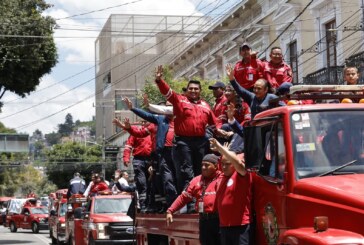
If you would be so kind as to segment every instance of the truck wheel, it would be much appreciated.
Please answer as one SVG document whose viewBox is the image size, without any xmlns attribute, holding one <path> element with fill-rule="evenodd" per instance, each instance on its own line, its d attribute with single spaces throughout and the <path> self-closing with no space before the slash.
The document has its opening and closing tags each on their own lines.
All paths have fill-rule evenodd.
<svg viewBox="0 0 364 245">
<path fill-rule="evenodd" d="M 33 233 L 39 233 L 39 226 L 37 222 L 33 222 L 32 225 L 32 229 Z"/>
<path fill-rule="evenodd" d="M 17 228 L 14 222 L 11 222 L 10 225 L 10 231 L 12 232 L 16 232 L 17 230 Z"/>
</svg>

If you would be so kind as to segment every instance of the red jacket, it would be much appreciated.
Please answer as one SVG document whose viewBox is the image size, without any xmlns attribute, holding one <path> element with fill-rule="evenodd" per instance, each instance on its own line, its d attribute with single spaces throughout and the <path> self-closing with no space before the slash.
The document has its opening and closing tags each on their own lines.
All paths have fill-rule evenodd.
<svg viewBox="0 0 364 245">
<path fill-rule="evenodd" d="M 90 194 L 96 194 L 100 191 L 110 190 L 109 189 L 108 185 L 105 182 L 101 181 L 102 182 L 94 183 L 92 186 L 90 190 Z"/>
<path fill-rule="evenodd" d="M 277 88 L 284 82 L 288 82 L 292 83 L 292 71 L 290 66 L 284 62 L 278 65 L 276 65 L 270 62 L 266 62 L 264 66 L 264 78 L 270 83 L 273 88 Z"/>
<path fill-rule="evenodd" d="M 242 125 L 246 122 L 251 120 L 251 110 L 249 105 L 244 101 L 242 101 L 242 104 L 240 108 L 238 108 L 235 106 L 236 109 L 234 115 L 235 120 L 236 120 Z M 225 111 L 226 116 L 227 118 L 227 114 Z"/>
<path fill-rule="evenodd" d="M 215 100 L 215 104 L 212 110 L 215 116 L 221 123 L 227 123 L 227 117 L 226 113 L 227 107 L 227 99 L 224 94 L 222 96 L 218 98 Z"/>
<path fill-rule="evenodd" d="M 196 212 L 205 213 L 217 213 L 216 198 L 216 194 L 219 184 L 221 172 L 217 170 L 214 177 L 210 179 L 203 178 L 202 175 L 197 176 L 192 179 L 189 184 L 186 190 L 182 192 L 168 209 L 172 214 L 181 209 L 183 206 L 192 201 L 193 197 L 196 199 L 195 208 Z M 199 210 L 199 203 L 203 201 L 203 210 Z"/>
<path fill-rule="evenodd" d="M 131 126 L 131 128 L 127 130 L 129 133 L 131 135 L 137 138 L 145 138 L 149 136 L 150 136 L 151 142 L 151 152 L 153 152 L 156 148 L 156 138 L 157 126 L 154 124 L 150 123 L 149 125 L 145 127 Z"/>
<path fill-rule="evenodd" d="M 263 77 L 263 74 L 264 66 L 263 62 L 258 59 L 254 58 L 251 58 L 249 63 L 246 64 L 242 61 L 237 62 L 234 68 L 234 75 L 236 80 L 240 85 L 246 89 L 248 89 L 252 88 L 255 83 L 258 79 Z"/>
<path fill-rule="evenodd" d="M 130 135 L 126 143 L 125 144 L 125 148 L 123 154 L 123 161 L 126 162 L 130 162 L 130 157 L 132 150 L 133 152 L 133 156 L 145 157 L 150 156 L 150 155 L 152 151 L 152 144 L 151 137 L 140 138 Z"/>
<path fill-rule="evenodd" d="M 207 102 L 200 100 L 196 102 L 192 102 L 182 95 L 175 93 L 164 80 L 159 80 L 157 84 L 161 93 L 173 104 L 173 112 L 175 116 L 174 123 L 175 128 L 174 129 L 177 136 L 197 137 L 201 137 L 205 136 L 206 127 L 207 125 L 216 126 L 220 129 L 221 124 L 216 118 Z"/>
</svg>

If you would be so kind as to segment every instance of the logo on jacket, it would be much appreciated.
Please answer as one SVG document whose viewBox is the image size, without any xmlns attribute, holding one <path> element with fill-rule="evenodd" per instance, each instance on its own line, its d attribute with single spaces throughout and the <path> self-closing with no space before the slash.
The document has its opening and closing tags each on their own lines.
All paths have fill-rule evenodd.
<svg viewBox="0 0 364 245">
<path fill-rule="evenodd" d="M 263 221 L 263 228 L 267 243 L 270 245 L 277 244 L 278 239 L 279 235 L 279 231 L 276 214 L 274 209 L 270 202 L 268 203 L 265 208 L 264 212 Z"/>
</svg>

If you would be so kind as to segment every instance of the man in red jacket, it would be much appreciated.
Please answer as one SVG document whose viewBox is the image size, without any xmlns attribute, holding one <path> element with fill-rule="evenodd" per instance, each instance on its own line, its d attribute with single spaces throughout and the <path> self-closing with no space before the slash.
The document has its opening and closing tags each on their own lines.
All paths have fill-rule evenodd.
<svg viewBox="0 0 364 245">
<path fill-rule="evenodd" d="M 147 186 L 148 166 L 152 149 L 152 141 L 150 136 L 143 138 L 138 138 L 130 135 L 126 143 L 125 142 L 125 147 L 123 155 L 123 161 L 125 166 L 128 166 L 130 163 L 130 159 L 131 151 L 133 154 L 133 161 L 132 161 L 134 173 L 134 179 L 138 193 L 139 197 L 139 201 L 141 212 L 145 211 L 147 203 Z"/>
<path fill-rule="evenodd" d="M 199 223 L 200 241 L 202 245 L 220 245 L 219 228 L 219 221 L 216 204 L 216 192 L 218 185 L 219 176 L 221 172 L 217 170 L 217 165 L 219 157 L 213 154 L 206 154 L 202 161 L 202 174 L 192 179 L 186 189 L 173 203 L 168 209 L 166 217 L 167 225 L 173 221 L 173 214 L 195 198 L 197 200 L 195 204 L 195 209 L 199 214 Z"/>
<path fill-rule="evenodd" d="M 208 141 L 206 137 L 206 126 L 209 125 L 214 128 L 220 128 L 221 124 L 216 118 L 207 102 L 206 102 L 200 98 L 201 89 L 201 85 L 199 81 L 189 81 L 185 95 L 178 94 L 172 90 L 168 84 L 162 79 L 163 71 L 162 65 L 157 67 L 155 81 L 160 91 L 173 106 L 175 139 L 175 144 L 173 150 L 176 168 L 177 186 L 178 193 L 181 193 L 187 186 L 191 179 L 201 173 L 201 163 L 208 146 Z M 213 129 L 218 132 L 219 130 Z"/>
</svg>

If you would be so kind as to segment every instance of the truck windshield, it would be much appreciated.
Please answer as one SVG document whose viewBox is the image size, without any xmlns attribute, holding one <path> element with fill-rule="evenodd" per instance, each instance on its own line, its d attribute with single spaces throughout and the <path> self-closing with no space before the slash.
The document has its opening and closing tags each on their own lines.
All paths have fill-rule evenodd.
<svg viewBox="0 0 364 245">
<path fill-rule="evenodd" d="M 298 179 L 311 177 L 315 177 L 339 167 L 352 161 L 354 162 L 330 174 L 343 174 L 364 173 L 364 111 L 357 110 L 347 111 L 333 111 L 321 111 L 293 113 L 291 116 L 292 135 L 294 160 L 295 168 Z"/>
<path fill-rule="evenodd" d="M 63 215 L 64 217 L 67 211 L 67 203 L 62 203 L 60 207 L 60 209 L 59 216 L 63 217 Z"/>
<path fill-rule="evenodd" d="M 127 213 L 128 210 L 131 203 L 131 198 L 107 198 L 103 199 L 96 199 L 94 207 L 94 212 L 95 214 L 106 213 Z"/>
<path fill-rule="evenodd" d="M 48 209 L 45 207 L 33 207 L 35 208 L 31 208 L 32 215 L 33 214 L 48 214 Z"/>
</svg>

